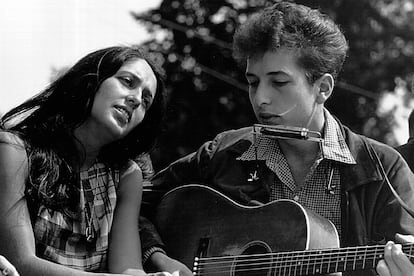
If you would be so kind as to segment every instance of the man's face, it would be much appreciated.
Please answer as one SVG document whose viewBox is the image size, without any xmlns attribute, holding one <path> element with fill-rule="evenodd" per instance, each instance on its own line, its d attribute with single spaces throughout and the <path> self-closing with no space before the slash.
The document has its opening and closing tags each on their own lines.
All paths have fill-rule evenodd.
<svg viewBox="0 0 414 276">
<path fill-rule="evenodd" d="M 286 125 L 302 127 L 307 127 L 307 124 L 312 115 L 318 90 L 317 86 L 309 83 L 305 75 L 305 71 L 297 65 L 295 55 L 293 51 L 285 48 L 281 48 L 274 52 L 267 51 L 262 55 L 248 59 L 246 71 L 246 77 L 249 84 L 249 98 L 258 121 L 263 124 L 276 125 Z"/>
</svg>

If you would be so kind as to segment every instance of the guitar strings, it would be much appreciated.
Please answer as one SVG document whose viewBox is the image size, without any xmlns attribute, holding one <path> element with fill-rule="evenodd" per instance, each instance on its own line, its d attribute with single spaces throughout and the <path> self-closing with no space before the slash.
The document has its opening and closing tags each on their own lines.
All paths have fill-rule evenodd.
<svg viewBox="0 0 414 276">
<path fill-rule="evenodd" d="M 194 266 L 195 272 L 200 273 L 206 270 L 216 269 L 221 269 L 215 273 L 224 272 L 233 268 L 236 262 L 239 271 L 250 270 L 276 269 L 276 271 L 280 271 L 280 269 L 297 271 L 310 270 L 314 273 L 325 272 L 336 272 L 339 266 L 345 269 L 351 268 L 355 269 L 357 265 L 362 265 L 361 269 L 364 269 L 366 265 L 371 261 L 374 266 L 376 259 L 382 259 L 382 253 L 378 253 L 378 250 L 383 250 L 384 246 L 368 246 L 366 247 L 358 247 L 348 248 L 346 252 L 340 252 L 345 249 L 337 248 L 339 249 L 319 250 L 299 251 L 245 255 L 217 257 L 201 258 L 196 258 Z M 413 245 L 402 245 L 405 247 L 411 252 Z M 358 253 L 364 253 L 364 257 L 355 258 Z M 335 260 L 336 265 L 328 262 Z M 406 254 L 410 259 L 414 255 Z M 329 270 L 335 267 L 334 271 Z M 303 258 L 299 260 L 298 256 Z M 350 261 L 346 260 L 353 259 Z M 267 267 L 263 265 L 268 265 Z"/>
<path fill-rule="evenodd" d="M 237 263 L 237 272 L 246 271 L 252 271 L 273 269 L 277 272 L 283 272 L 283 276 L 288 271 L 292 272 L 293 270 L 295 276 L 299 273 L 309 274 L 310 272 L 315 273 L 319 273 L 324 272 L 326 273 L 337 272 L 339 267 L 345 270 L 351 270 L 351 267 L 354 271 L 356 262 L 352 265 L 348 265 L 347 263 L 343 263 L 343 265 L 337 264 L 332 266 L 328 263 L 320 261 L 315 263 L 312 265 L 306 264 L 306 261 L 302 263 L 297 263 L 297 262 L 290 264 L 279 264 L 271 265 L 275 263 L 270 260 L 265 260 L 262 262 L 257 262 L 246 264 L 241 265 Z M 216 273 L 220 273 L 227 272 L 234 269 L 234 262 L 226 266 L 226 263 L 221 263 L 225 265 L 220 265 L 216 266 L 206 264 L 198 267 L 195 271 L 199 274 L 206 272 L 209 274 Z M 365 268 L 364 265 L 361 269 Z M 309 261 L 313 261 L 310 258 Z"/>
<path fill-rule="evenodd" d="M 337 248 L 316 250 L 296 251 L 283 252 L 267 253 L 256 254 L 242 255 L 222 256 L 218 257 L 209 257 L 195 258 L 196 261 L 223 260 L 227 259 L 244 258 L 248 259 L 252 257 L 261 257 L 259 256 L 270 257 L 280 256 L 283 258 L 285 257 L 290 258 L 294 255 L 299 256 L 310 256 L 314 255 L 319 256 L 325 254 L 335 254 L 339 255 L 342 254 L 346 256 L 354 253 L 354 254 L 358 253 L 369 252 L 381 250 L 380 252 L 384 249 L 384 245 L 378 245 L 376 246 L 355 247 L 343 248 Z M 403 250 L 412 251 L 414 248 L 414 244 L 403 245 Z M 407 256 L 414 257 L 411 255 L 406 253 Z"/>
</svg>

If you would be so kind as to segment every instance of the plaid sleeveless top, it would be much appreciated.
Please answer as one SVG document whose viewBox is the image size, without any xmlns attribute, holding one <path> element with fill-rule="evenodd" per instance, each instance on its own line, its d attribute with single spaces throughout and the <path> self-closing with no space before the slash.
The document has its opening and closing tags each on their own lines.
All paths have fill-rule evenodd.
<svg viewBox="0 0 414 276">
<path fill-rule="evenodd" d="M 126 169 L 121 172 L 117 170 L 111 170 L 102 163 L 96 163 L 89 169 L 80 173 L 80 197 L 78 210 L 77 214 L 66 214 L 66 212 L 53 211 L 49 210 L 44 206 L 40 206 L 34 224 L 34 232 L 36 247 L 36 255 L 41 258 L 69 267 L 85 271 L 107 271 L 107 263 L 108 241 L 113 219 L 117 198 L 116 192 L 121 178 L 133 171 L 139 169 L 136 163 L 130 161 Z"/>
</svg>

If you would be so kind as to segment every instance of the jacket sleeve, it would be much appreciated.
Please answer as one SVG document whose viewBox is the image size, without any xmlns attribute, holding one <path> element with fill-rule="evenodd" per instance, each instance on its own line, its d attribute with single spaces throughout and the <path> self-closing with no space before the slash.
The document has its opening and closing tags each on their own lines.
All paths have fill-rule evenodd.
<svg viewBox="0 0 414 276">
<path fill-rule="evenodd" d="M 396 233 L 414 235 L 414 175 L 401 155 L 391 148 L 383 147 L 380 151 L 376 150 L 376 151 L 381 162 L 379 169 L 386 173 L 387 179 L 383 180 L 377 204 L 378 208 L 375 225 L 376 225 L 379 233 L 387 240 L 393 240 Z M 402 205 L 405 205 L 410 211 L 406 211 Z M 413 213 L 410 216 L 409 212 Z"/>
<path fill-rule="evenodd" d="M 154 248 L 166 249 L 155 227 L 151 222 L 151 218 L 154 214 L 155 209 L 157 204 L 161 199 L 164 194 L 174 188 L 188 184 L 207 184 L 207 172 L 209 163 L 217 147 L 219 136 L 212 141 L 207 142 L 203 145 L 195 152 L 181 158 L 171 164 L 166 168 L 159 172 L 148 181 L 144 182 L 143 193 L 143 197 L 141 209 L 141 213 L 144 218 L 140 218 L 140 228 L 143 256 L 148 255 L 148 252 L 154 251 Z"/>
</svg>

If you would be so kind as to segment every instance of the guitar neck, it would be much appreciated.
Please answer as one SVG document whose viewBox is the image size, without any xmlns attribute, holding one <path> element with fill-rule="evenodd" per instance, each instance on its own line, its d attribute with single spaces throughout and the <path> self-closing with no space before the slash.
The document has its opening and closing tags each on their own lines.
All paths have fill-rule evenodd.
<svg viewBox="0 0 414 276">
<path fill-rule="evenodd" d="M 220 257 L 197 258 L 195 267 L 196 275 L 204 275 L 202 267 L 213 266 L 217 268 L 236 263 L 239 270 L 260 270 L 268 268 L 274 271 L 274 275 L 286 275 L 290 276 L 323 274 L 359 270 L 374 269 L 379 260 L 383 259 L 384 245 L 377 245 L 373 246 L 366 246 L 352 247 L 333 249 L 311 250 L 247 255 Z M 414 249 L 414 244 L 406 244 L 402 246 L 405 253 L 411 256 Z"/>
<path fill-rule="evenodd" d="M 324 274 L 349 271 L 371 269 L 375 268 L 379 260 L 383 259 L 384 245 L 378 245 L 374 246 L 365 246 L 342 248 L 335 249 L 315 250 L 296 252 L 287 252 L 283 253 L 279 256 L 275 256 L 274 267 L 279 272 L 280 270 L 290 272 L 286 275 L 301 275 Z M 403 251 L 410 255 L 412 254 L 414 248 L 414 244 L 405 244 L 403 247 Z"/>
</svg>

